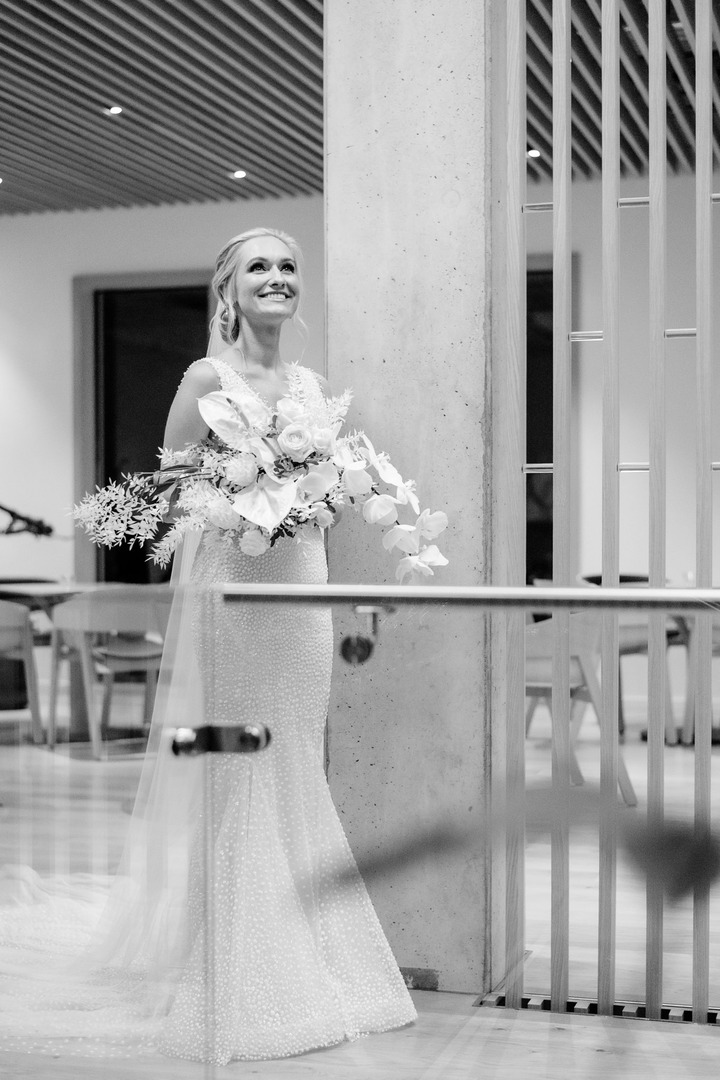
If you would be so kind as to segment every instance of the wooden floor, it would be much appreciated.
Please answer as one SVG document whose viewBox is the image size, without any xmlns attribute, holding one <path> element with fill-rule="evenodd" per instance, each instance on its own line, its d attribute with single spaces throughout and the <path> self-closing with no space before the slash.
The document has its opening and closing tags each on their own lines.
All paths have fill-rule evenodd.
<svg viewBox="0 0 720 1080">
<path fill-rule="evenodd" d="M 0 1053 L 0 1077 L 10 1080 L 232 1080 L 259 1077 L 268 1080 L 444 1080 L 644 1080 L 716 1079 L 720 1054 L 720 1030 L 676 1024 L 495 1009 L 472 1007 L 472 996 L 413 991 L 420 1019 L 408 1028 L 279 1061 L 239 1063 L 215 1068 L 165 1058 L 144 1058 L 131 1061 L 46 1058 Z"/>
<path fill-rule="evenodd" d="M 580 829 L 571 833 L 570 859 L 570 997 L 597 1000 L 598 844 L 597 831 Z M 621 857 L 617 869 L 616 998 L 625 1002 L 645 1002 L 645 965 L 646 897 L 644 883 Z M 547 994 L 550 976 L 550 849 L 548 836 L 529 838 L 526 850 L 526 918 L 526 947 L 529 953 L 525 968 L 525 991 L 530 994 Z M 667 1005 L 688 1006 L 692 1003 L 692 904 L 689 899 L 673 905 L 666 904 L 664 914 L 664 942 L 663 1000 Z M 694 791 L 694 748 L 679 745 L 665 748 L 664 768 L 666 816 L 692 820 Z M 645 720 L 638 716 L 628 726 L 622 750 L 639 801 L 637 810 L 623 808 L 620 813 L 630 818 L 642 812 L 647 801 L 647 745 L 640 739 Z M 550 780 L 550 727 L 548 714 L 539 708 L 526 745 L 526 767 L 529 786 Z M 579 764 L 588 783 L 599 783 L 599 732 L 589 711 L 577 746 Z M 711 894 L 710 1004 L 714 1008 L 720 1007 L 720 891 L 716 885 Z M 711 763 L 715 829 L 720 825 L 718 794 L 720 790 L 720 746 L 714 746 Z"/>
<path fill-rule="evenodd" d="M 532 1080 L 600 1077 L 649 1078 L 716 1077 L 720 1058 L 720 1027 L 509 1010 L 475 1006 L 476 996 L 413 991 L 420 1019 L 408 1028 L 282 1061 L 236 1064 L 216 1070 L 190 1063 L 151 1058 L 127 1061 L 0 1054 L 0 1078 L 69 1080 L 200 1079 L 243 1077 L 381 1080 L 478 1080 L 532 1076 Z M 0 721 L 0 824 L 0 862 L 31 862 L 40 872 L 90 869 L 103 872 L 117 862 L 142 759 L 132 746 L 116 745 L 111 760 L 99 763 L 89 760 L 84 747 L 61 748 L 55 753 L 12 739 L 12 714 L 2 713 Z M 597 843 L 591 834 L 575 834 L 571 851 L 571 996 L 596 998 L 597 960 Z M 549 987 L 549 848 L 543 839 L 530 839 L 527 851 L 527 943 L 526 992 L 545 995 Z M 624 866 L 618 874 L 618 998 L 642 1001 L 644 973 L 644 894 L 641 882 Z M 665 1001 L 676 1005 L 690 1002 L 692 914 L 682 905 L 666 913 Z M 666 784 L 669 811 L 687 813 L 692 807 L 693 749 L 679 747 L 666 749 Z M 549 775 L 548 719 L 538 712 L 527 745 L 528 784 L 542 783 Z M 642 804 L 644 791 L 646 750 L 637 724 L 629 730 L 623 751 Z M 597 776 L 598 743 L 595 726 L 589 719 L 583 731 L 578 758 L 589 781 Z M 122 725 L 140 713 L 136 687 L 120 687 L 114 716 Z M 712 1001 L 720 1004 L 720 921 L 716 904 L 713 913 Z M 713 750 L 713 790 L 720 790 L 720 749 Z"/>
</svg>

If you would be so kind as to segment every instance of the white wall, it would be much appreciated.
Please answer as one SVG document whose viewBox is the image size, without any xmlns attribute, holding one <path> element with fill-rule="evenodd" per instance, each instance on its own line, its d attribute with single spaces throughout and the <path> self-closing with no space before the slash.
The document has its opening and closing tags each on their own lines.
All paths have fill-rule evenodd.
<svg viewBox="0 0 720 1080">
<path fill-rule="evenodd" d="M 621 346 L 621 460 L 647 462 L 649 381 L 648 328 L 648 208 L 633 208 L 621 212 L 620 330 Z M 695 424 L 694 341 L 676 339 L 667 341 L 668 516 L 667 521 L 667 572 L 670 582 L 680 584 L 695 570 Z M 579 457 L 580 492 L 579 550 L 577 570 L 584 573 L 600 571 L 601 545 L 602 343 L 588 342 L 574 345 L 574 378 L 577 382 L 577 450 Z M 671 178 L 668 185 L 668 261 L 667 326 L 695 327 L 695 206 L 693 177 Z M 602 329 L 601 244 L 601 184 L 584 182 L 573 184 L 573 251 L 578 259 L 578 325 L 574 329 Z M 621 572 L 648 572 L 648 473 L 624 474 L 621 480 Z M 528 248 L 532 254 L 552 252 L 551 214 L 527 214 Z M 635 180 L 622 183 L 621 196 L 647 195 L 647 181 Z M 716 207 L 715 262 L 720 281 L 720 207 Z M 550 187 L 532 187 L 529 197 L 533 202 L 552 199 Z M 720 460 L 720 423 L 714 432 L 713 460 Z M 715 536 L 720 539 L 720 499 L 715 500 Z M 720 416 L 720 378 L 716 379 L 714 412 Z M 714 584 L 720 580 L 720 561 L 716 558 Z M 720 372 L 720 356 L 716 357 L 715 370 Z"/>
<path fill-rule="evenodd" d="M 73 498 L 73 349 L 72 278 L 95 273 L 212 268 L 217 251 L 230 236 L 256 225 L 276 226 L 296 237 L 304 250 L 306 290 L 302 314 L 310 330 L 304 356 L 304 363 L 322 368 L 324 337 L 324 237 L 322 196 L 291 199 L 242 200 L 186 206 L 29 215 L 0 218 L 0 502 L 23 514 L 45 520 L 57 531 L 54 537 L 0 536 L 0 577 L 31 575 L 54 577 L 71 576 L 73 568 L 73 527 L 67 513 Z M 303 344 L 289 329 L 286 356 L 296 360 Z M 8 518 L 0 512 L 0 528 L 5 528 Z"/>
</svg>

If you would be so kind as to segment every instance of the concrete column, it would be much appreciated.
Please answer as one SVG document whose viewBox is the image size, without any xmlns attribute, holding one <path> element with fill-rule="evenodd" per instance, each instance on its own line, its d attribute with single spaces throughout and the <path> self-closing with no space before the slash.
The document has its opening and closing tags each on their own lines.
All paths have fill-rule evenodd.
<svg viewBox="0 0 720 1080">
<path fill-rule="evenodd" d="M 326 101 L 327 373 L 335 393 L 350 385 L 356 395 L 349 420 L 389 454 L 402 475 L 417 481 L 422 506 L 447 511 L 451 525 L 439 544 L 451 562 L 434 580 L 448 584 L 479 584 L 487 581 L 489 402 L 489 97 L 485 4 L 479 0 L 331 0 L 326 6 Z M 330 717 L 329 764 L 331 788 L 357 857 L 385 851 L 389 843 L 441 825 L 474 830 L 474 840 L 460 852 L 430 851 L 421 859 L 368 882 L 372 897 L 401 967 L 414 970 L 416 984 L 480 993 L 487 984 L 489 868 L 485 827 L 489 760 L 486 632 L 482 613 L 433 609 L 398 612 L 382 619 L 376 652 L 364 666 L 352 668 L 338 659 Z M 330 574 L 334 582 L 392 582 L 397 558 L 383 551 L 380 532 L 350 510 L 330 538 Z M 344 612 L 336 617 L 338 637 L 363 622 Z"/>
</svg>

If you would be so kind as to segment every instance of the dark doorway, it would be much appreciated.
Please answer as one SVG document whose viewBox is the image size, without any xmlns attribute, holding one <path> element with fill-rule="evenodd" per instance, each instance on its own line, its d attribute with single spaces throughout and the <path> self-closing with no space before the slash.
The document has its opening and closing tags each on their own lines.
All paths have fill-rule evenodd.
<svg viewBox="0 0 720 1080">
<path fill-rule="evenodd" d="M 205 354 L 208 334 L 208 289 L 201 286 L 99 290 L 94 292 L 96 392 L 96 483 L 102 485 L 129 472 L 155 469 L 162 442 L 167 412 L 186 367 Z M 97 580 L 142 583 L 164 580 L 169 574 L 148 561 L 148 551 L 138 546 L 129 549 L 125 545 L 111 549 L 97 548 Z"/>
<path fill-rule="evenodd" d="M 532 464 L 553 462 L 553 289 L 552 270 L 529 270 L 527 276 L 527 422 L 526 426 L 527 462 Z M 529 584 L 536 579 L 552 580 L 553 546 L 553 492 L 552 473 L 527 474 L 526 481 L 526 576 Z"/>
</svg>

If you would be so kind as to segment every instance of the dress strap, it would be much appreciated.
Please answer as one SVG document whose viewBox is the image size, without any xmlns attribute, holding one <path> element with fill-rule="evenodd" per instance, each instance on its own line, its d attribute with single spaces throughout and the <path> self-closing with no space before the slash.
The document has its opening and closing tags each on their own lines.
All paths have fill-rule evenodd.
<svg viewBox="0 0 720 1080">
<path fill-rule="evenodd" d="M 224 361 L 214 357 L 206 356 L 193 362 L 187 370 L 189 371 L 196 363 L 202 362 L 207 363 L 214 369 L 220 383 L 220 389 L 228 389 L 239 385 L 246 386 L 239 373 L 231 365 Z"/>
</svg>

